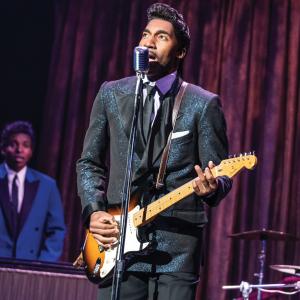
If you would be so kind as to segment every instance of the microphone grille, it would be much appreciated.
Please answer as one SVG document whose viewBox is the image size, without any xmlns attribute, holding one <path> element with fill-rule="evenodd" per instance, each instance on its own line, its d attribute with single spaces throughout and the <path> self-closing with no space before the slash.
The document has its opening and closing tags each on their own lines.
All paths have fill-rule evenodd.
<svg viewBox="0 0 300 300">
<path fill-rule="evenodd" d="M 133 67 L 135 71 L 135 72 L 142 73 L 147 73 L 147 72 L 149 68 L 149 51 L 147 47 L 146 47 L 139 46 L 134 48 L 134 52 Z"/>
</svg>

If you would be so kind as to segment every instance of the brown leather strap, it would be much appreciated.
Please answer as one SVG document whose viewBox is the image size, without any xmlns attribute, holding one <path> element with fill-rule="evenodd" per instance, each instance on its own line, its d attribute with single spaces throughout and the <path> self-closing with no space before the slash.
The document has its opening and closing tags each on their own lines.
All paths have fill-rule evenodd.
<svg viewBox="0 0 300 300">
<path fill-rule="evenodd" d="M 168 138 L 167 143 L 163 151 L 162 157 L 158 174 L 156 182 L 156 189 L 159 189 L 165 185 L 163 183 L 166 169 L 169 152 L 171 144 L 171 139 L 173 131 L 174 130 L 178 112 L 179 110 L 183 95 L 188 84 L 187 82 L 183 81 L 181 85 L 178 93 L 176 96 L 172 113 L 172 130 L 169 135 Z"/>
</svg>

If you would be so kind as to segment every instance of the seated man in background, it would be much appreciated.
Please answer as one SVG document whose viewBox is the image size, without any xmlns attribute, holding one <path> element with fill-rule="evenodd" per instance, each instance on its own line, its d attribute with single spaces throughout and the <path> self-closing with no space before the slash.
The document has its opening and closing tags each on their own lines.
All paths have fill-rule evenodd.
<svg viewBox="0 0 300 300">
<path fill-rule="evenodd" d="M 42 173 L 28 167 L 27 164 L 32 156 L 34 145 L 34 134 L 32 126 L 29 122 L 17 121 L 7 125 L 3 130 L 1 137 L 1 153 L 4 158 L 4 163 L 0 164 L 0 257 L 7 257 L 21 259 L 49 261 L 57 261 L 62 253 L 65 229 L 63 210 L 60 195 L 55 180 Z"/>
</svg>

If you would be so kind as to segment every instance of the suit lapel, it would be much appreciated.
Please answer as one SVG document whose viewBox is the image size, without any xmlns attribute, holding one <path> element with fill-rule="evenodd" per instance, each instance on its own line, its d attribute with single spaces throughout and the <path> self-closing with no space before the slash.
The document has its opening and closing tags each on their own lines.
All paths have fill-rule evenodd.
<svg viewBox="0 0 300 300">
<path fill-rule="evenodd" d="M 118 110 L 118 114 L 120 121 L 120 125 L 124 131 L 127 139 L 126 141 L 128 144 L 129 140 L 132 122 L 134 111 L 135 89 L 136 83 L 136 77 L 130 77 L 123 80 L 127 80 L 123 84 L 118 86 L 114 89 L 113 94 L 116 104 Z M 141 156 L 140 158 L 135 150 L 134 156 L 133 167 L 133 173 L 139 168 Z"/>
<path fill-rule="evenodd" d="M 159 116 L 160 120 L 157 120 L 159 124 L 153 124 L 159 127 L 159 134 L 155 134 L 154 140 L 154 144 L 152 166 L 160 159 L 165 146 L 166 146 L 169 134 L 172 129 L 172 116 L 174 103 L 176 95 L 177 95 L 183 80 L 179 77 L 177 77 L 171 89 L 171 94 L 163 100 L 168 104 L 164 106 L 164 109 Z M 180 113 L 177 114 L 177 120 L 180 116 Z M 154 129 L 154 131 L 158 129 Z"/>
<path fill-rule="evenodd" d="M 134 180 L 138 180 L 141 177 L 150 169 L 151 169 L 154 164 L 160 156 L 165 146 L 166 142 L 166 136 L 164 123 L 162 126 L 162 115 L 160 109 L 153 125 L 151 129 L 150 136 L 145 148 L 141 161 L 139 168 L 135 172 Z"/>
<path fill-rule="evenodd" d="M 27 171 L 24 184 L 24 196 L 21 210 L 19 216 L 19 232 L 21 231 L 23 226 L 24 226 L 26 220 L 31 209 L 37 193 L 40 182 L 32 172 L 33 171 L 29 168 L 28 167 Z"/>
<path fill-rule="evenodd" d="M 0 167 L 0 204 L 7 224 L 8 230 L 12 237 L 16 237 L 21 230 L 25 222 L 32 207 L 33 202 L 36 196 L 39 185 L 40 182 L 32 172 L 30 168 L 27 169 L 24 186 L 24 196 L 21 211 L 19 215 L 14 215 L 15 211 L 12 209 L 10 200 L 9 196 L 8 185 L 8 180 L 6 171 L 3 164 Z"/>
<path fill-rule="evenodd" d="M 130 134 L 131 126 L 134 110 L 134 94 L 128 95 L 123 95 L 125 94 L 117 95 L 120 93 L 116 92 L 115 95 L 116 93 L 117 104 L 121 121 L 122 125 L 123 128 L 128 139 L 129 139 Z"/>
<path fill-rule="evenodd" d="M 0 202 L 5 220 L 6 222 L 8 231 L 12 237 L 14 237 L 16 232 L 15 233 L 16 228 L 15 219 L 13 213 L 12 206 L 9 197 L 8 185 L 8 181 L 7 176 L 0 178 Z"/>
<path fill-rule="evenodd" d="M 38 179 L 37 181 L 29 182 L 26 178 L 25 182 L 24 191 L 24 196 L 21 210 L 19 216 L 19 231 L 21 231 L 24 224 L 32 207 L 33 202 L 36 196 L 40 181 L 39 183 Z"/>
<path fill-rule="evenodd" d="M 178 78 L 174 83 L 174 85 L 172 88 L 172 93 L 168 96 L 164 98 L 162 106 L 159 110 L 154 123 L 151 130 L 150 137 L 147 144 L 143 155 L 141 161 L 140 166 L 135 172 L 133 180 L 136 181 L 140 180 L 146 174 L 148 170 L 152 168 L 155 164 L 161 157 L 162 153 L 167 142 L 168 136 L 172 128 L 172 113 L 174 101 L 174 95 L 176 95 L 180 86 L 182 82 L 182 78 Z M 179 113 L 177 118 L 181 117 Z"/>
<path fill-rule="evenodd" d="M 126 81 L 124 86 L 115 89 L 114 92 L 114 97 L 116 101 L 122 126 L 128 139 L 129 139 L 134 110 L 135 89 L 136 79 L 135 77 L 129 77 Z"/>
</svg>

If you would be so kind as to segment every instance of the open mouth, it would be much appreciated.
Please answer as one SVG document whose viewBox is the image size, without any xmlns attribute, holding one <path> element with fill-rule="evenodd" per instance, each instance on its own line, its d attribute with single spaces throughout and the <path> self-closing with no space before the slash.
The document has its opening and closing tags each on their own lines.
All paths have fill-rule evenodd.
<svg viewBox="0 0 300 300">
<path fill-rule="evenodd" d="M 24 157 L 18 156 L 16 156 L 15 159 L 15 161 L 20 162 L 20 161 L 24 161 Z"/>
<path fill-rule="evenodd" d="M 155 55 L 153 52 L 149 52 L 149 61 L 155 61 L 156 60 L 156 56 Z"/>
</svg>

